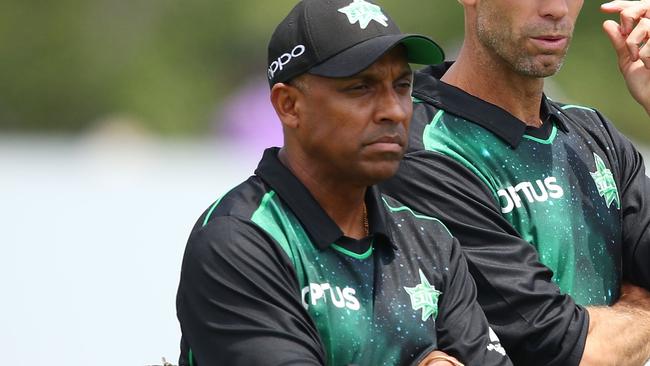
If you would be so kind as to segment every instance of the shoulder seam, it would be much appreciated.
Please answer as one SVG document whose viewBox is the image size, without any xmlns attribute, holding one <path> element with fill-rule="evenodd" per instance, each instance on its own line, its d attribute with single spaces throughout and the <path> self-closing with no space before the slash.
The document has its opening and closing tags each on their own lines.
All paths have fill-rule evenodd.
<svg viewBox="0 0 650 366">
<path fill-rule="evenodd" d="M 592 112 L 596 112 L 595 109 L 588 107 L 577 105 L 560 105 L 560 107 L 562 110 L 573 109 L 577 109 L 586 110 Z"/>
<path fill-rule="evenodd" d="M 398 212 L 405 211 L 411 213 L 415 218 L 423 220 L 432 221 L 439 223 L 449 234 L 449 235 L 453 237 L 450 230 L 447 227 L 442 221 L 436 218 L 429 216 L 417 213 L 409 207 L 402 204 L 402 206 L 398 207 L 394 207 L 390 205 L 386 199 L 385 195 L 382 195 L 382 200 L 385 206 L 392 212 Z"/>
</svg>

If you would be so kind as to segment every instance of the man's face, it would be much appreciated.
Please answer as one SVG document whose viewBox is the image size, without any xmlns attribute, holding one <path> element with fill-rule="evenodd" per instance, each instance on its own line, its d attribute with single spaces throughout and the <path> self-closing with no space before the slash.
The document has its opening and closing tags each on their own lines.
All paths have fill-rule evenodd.
<svg viewBox="0 0 650 366">
<path fill-rule="evenodd" d="M 411 89 L 412 83 L 412 73 L 406 59 L 405 50 L 401 47 L 396 47 L 368 68 L 358 74 L 348 78 L 327 78 L 311 75 L 304 75 L 301 80 L 302 104 L 301 122 L 297 132 L 298 142 L 313 164 L 318 164 L 318 171 L 340 180 L 361 185 L 370 185 L 386 179 L 395 174 L 407 144 L 407 132 L 412 113 Z"/>
<path fill-rule="evenodd" d="M 560 69 L 571 39 L 576 19 L 585 0 L 479 0 L 477 4 L 477 28 L 478 38 L 482 45 L 488 49 L 492 55 L 502 60 L 516 72 L 521 75 L 539 78 L 553 75 Z"/>
</svg>

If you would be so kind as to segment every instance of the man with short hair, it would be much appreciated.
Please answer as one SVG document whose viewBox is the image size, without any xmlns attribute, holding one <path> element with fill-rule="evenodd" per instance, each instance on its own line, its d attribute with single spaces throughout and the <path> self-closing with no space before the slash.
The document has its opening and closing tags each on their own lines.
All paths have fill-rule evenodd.
<svg viewBox="0 0 650 366">
<path fill-rule="evenodd" d="M 647 292 L 637 287 L 620 287 L 623 279 L 648 290 L 650 286 L 650 186 L 640 153 L 595 109 L 551 101 L 543 94 L 544 78 L 556 74 L 564 59 L 583 0 L 459 0 L 465 11 L 465 39 L 456 61 L 427 68 L 416 74 L 413 96 L 416 104 L 410 137 L 410 145 L 397 177 L 383 186 L 384 191 L 424 214 L 438 216 L 459 240 L 478 289 L 478 298 L 492 326 L 516 365 L 640 365 L 650 357 L 650 305 Z M 644 2 L 622 2 L 634 7 L 648 4 Z"/>
<path fill-rule="evenodd" d="M 213 204 L 200 218 L 190 236 L 185 253 L 177 299 L 177 310 L 182 332 L 180 365 L 409 365 L 430 366 L 471 365 L 507 365 L 511 364 L 475 299 L 475 288 L 457 243 L 438 219 L 418 214 L 388 196 L 380 194 L 374 184 L 395 174 L 407 143 L 407 130 L 412 113 L 412 72 L 407 62 L 434 63 L 444 59 L 441 49 L 427 37 L 403 34 L 379 6 L 363 0 L 302 0 L 277 27 L 270 41 L 268 77 L 271 88 L 271 101 L 283 125 L 284 147 L 267 149 L 254 175 Z"/>
</svg>

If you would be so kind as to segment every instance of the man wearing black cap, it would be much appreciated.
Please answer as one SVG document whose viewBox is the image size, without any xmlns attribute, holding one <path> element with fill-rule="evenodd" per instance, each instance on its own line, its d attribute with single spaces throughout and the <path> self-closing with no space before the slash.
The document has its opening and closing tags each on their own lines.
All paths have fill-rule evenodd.
<svg viewBox="0 0 650 366">
<path fill-rule="evenodd" d="M 439 216 L 459 239 L 478 288 L 478 300 L 514 363 L 529 366 L 641 365 L 650 355 L 650 304 L 647 290 L 650 286 L 650 185 L 640 153 L 606 118 L 592 108 L 556 102 L 543 95 L 544 79 L 558 72 L 567 51 L 584 0 L 459 0 L 465 12 L 465 39 L 456 61 L 426 68 L 416 74 L 413 94 L 416 99 L 409 149 L 395 179 L 384 186 L 384 190 L 422 213 Z M 625 78 L 641 104 L 650 105 L 647 95 L 650 70 L 644 68 L 643 58 L 650 50 L 647 44 L 648 0 L 640 1 L 616 1 L 603 8 L 620 12 L 625 30 L 612 21 L 605 26 L 618 51 Z M 641 287 L 622 287 L 623 280 Z"/>
<path fill-rule="evenodd" d="M 302 0 L 278 26 L 269 43 L 268 77 L 271 88 L 271 101 L 283 125 L 285 147 L 267 149 L 254 175 L 217 201 L 200 218 L 190 236 L 185 253 L 177 299 L 177 310 L 182 332 L 180 365 L 405 365 L 440 366 L 459 365 L 457 359 L 469 365 L 511 365 L 509 360 L 475 300 L 475 290 L 457 243 L 439 220 L 416 213 L 388 196 L 381 195 L 373 185 L 394 175 L 405 148 L 408 124 L 412 115 L 411 93 L 412 73 L 407 62 L 434 63 L 443 60 L 441 48 L 424 36 L 402 34 L 377 5 L 361 0 Z"/>
</svg>

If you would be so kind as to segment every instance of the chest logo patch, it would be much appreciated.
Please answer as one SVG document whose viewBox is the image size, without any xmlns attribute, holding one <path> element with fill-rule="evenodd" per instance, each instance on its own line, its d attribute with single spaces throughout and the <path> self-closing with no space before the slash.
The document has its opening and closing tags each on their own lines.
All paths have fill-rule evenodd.
<svg viewBox="0 0 650 366">
<path fill-rule="evenodd" d="M 350 24 L 354 24 L 358 21 L 361 29 L 366 29 L 370 22 L 374 20 L 385 27 L 388 27 L 387 18 L 382 12 L 380 7 L 374 4 L 367 2 L 364 0 L 354 0 L 349 5 L 338 10 L 340 12 L 347 15 Z"/>
<path fill-rule="evenodd" d="M 596 172 L 592 172 L 590 173 L 597 187 L 599 195 L 605 199 L 607 207 L 611 207 L 612 203 L 616 203 L 616 208 L 620 210 L 620 201 L 617 186 L 610 168 L 609 170 L 600 156 L 594 153 L 594 157 L 596 166 Z"/>
<path fill-rule="evenodd" d="M 443 293 L 437 290 L 431 285 L 420 268 L 419 273 L 421 283 L 414 287 L 404 287 L 405 291 L 410 295 L 412 309 L 416 311 L 422 308 L 422 316 L 421 318 L 423 322 L 430 318 L 432 315 L 435 320 L 438 313 L 438 298 Z"/>
<path fill-rule="evenodd" d="M 320 303 L 325 304 L 331 304 L 340 309 L 346 308 L 353 311 L 358 311 L 360 308 L 360 303 L 356 296 L 356 291 L 352 288 L 348 287 L 342 288 L 338 286 L 334 286 L 328 283 L 310 283 L 309 286 L 304 287 L 301 292 L 303 305 L 308 310 L 310 306 L 314 306 Z"/>
</svg>

